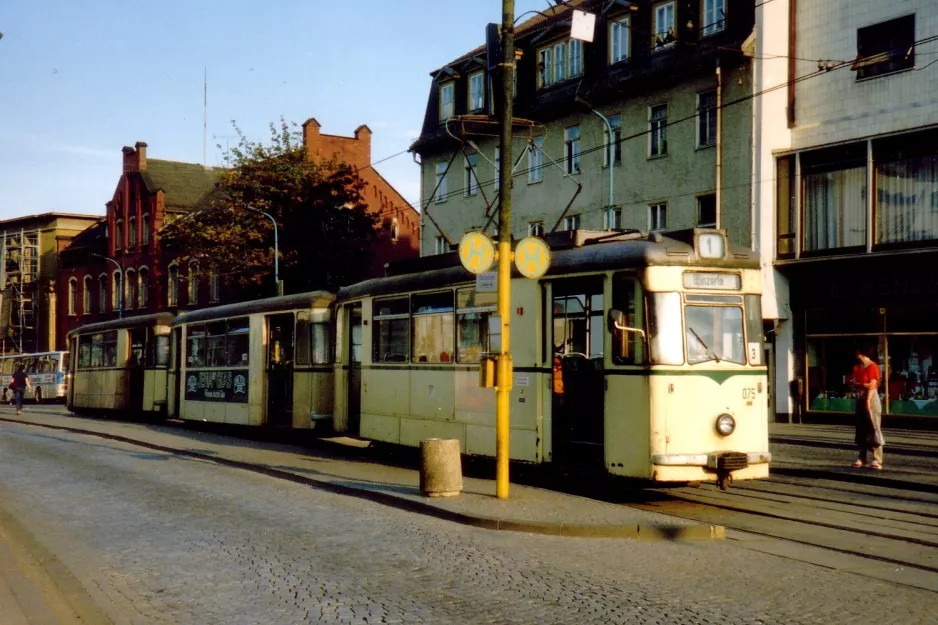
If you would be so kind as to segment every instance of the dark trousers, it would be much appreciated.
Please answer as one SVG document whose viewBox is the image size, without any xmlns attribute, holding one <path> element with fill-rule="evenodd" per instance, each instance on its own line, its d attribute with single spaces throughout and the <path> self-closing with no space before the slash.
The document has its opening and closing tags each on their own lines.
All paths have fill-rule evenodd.
<svg viewBox="0 0 938 625">
<path fill-rule="evenodd" d="M 17 411 L 21 411 L 25 392 L 25 388 L 21 387 L 14 389 L 14 395 L 16 407 Z"/>
</svg>

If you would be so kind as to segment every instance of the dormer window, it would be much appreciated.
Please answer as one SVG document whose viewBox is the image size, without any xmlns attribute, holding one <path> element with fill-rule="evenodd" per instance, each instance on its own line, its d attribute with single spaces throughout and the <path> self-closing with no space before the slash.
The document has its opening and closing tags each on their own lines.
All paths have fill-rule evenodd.
<svg viewBox="0 0 938 625">
<path fill-rule="evenodd" d="M 538 87 L 542 88 L 581 75 L 583 70 L 583 51 L 582 40 L 570 40 L 556 43 L 538 50 Z"/>
<path fill-rule="evenodd" d="M 674 2 L 667 2 L 654 7 L 653 11 L 654 25 L 654 32 L 652 44 L 653 49 L 660 49 L 672 46 L 676 40 L 675 27 L 675 6 Z"/>
<path fill-rule="evenodd" d="M 629 29 L 630 25 L 628 16 L 611 20 L 609 26 L 609 63 L 613 64 L 629 59 Z"/>
<path fill-rule="evenodd" d="M 703 0 L 703 23 L 702 34 L 705 36 L 717 33 L 723 31 L 725 27 L 725 0 Z"/>
<path fill-rule="evenodd" d="M 447 82 L 439 86 L 439 97 L 440 121 L 445 121 L 454 116 L 454 82 Z"/>
<path fill-rule="evenodd" d="M 481 112 L 484 108 L 485 102 L 484 73 L 482 70 L 469 75 L 469 97 L 468 108 L 470 112 Z"/>
</svg>

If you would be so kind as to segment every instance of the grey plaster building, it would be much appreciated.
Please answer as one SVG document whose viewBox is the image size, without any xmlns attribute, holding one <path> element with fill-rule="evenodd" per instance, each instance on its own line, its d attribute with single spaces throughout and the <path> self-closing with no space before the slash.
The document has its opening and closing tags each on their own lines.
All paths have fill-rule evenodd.
<svg viewBox="0 0 938 625">
<path fill-rule="evenodd" d="M 752 70 L 750 58 L 743 52 L 754 26 L 754 0 L 669 0 L 665 1 L 571 0 L 519 24 L 516 29 L 518 57 L 515 89 L 513 227 L 515 238 L 565 229 L 610 230 L 614 229 L 667 230 L 716 225 L 728 229 L 734 243 L 749 245 L 752 239 Z M 484 228 L 495 233 L 497 202 L 498 125 L 492 115 L 492 88 L 484 45 L 434 71 L 421 135 L 411 148 L 421 158 L 422 204 L 421 255 L 449 252 L 467 230 Z M 593 43 L 570 39 L 570 20 L 574 8 L 597 15 Z"/>
</svg>

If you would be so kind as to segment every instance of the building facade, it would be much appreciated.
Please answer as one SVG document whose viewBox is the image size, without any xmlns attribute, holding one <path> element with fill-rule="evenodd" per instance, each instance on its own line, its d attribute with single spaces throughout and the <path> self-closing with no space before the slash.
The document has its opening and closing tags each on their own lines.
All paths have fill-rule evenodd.
<svg viewBox="0 0 938 625">
<path fill-rule="evenodd" d="M 749 246 L 752 235 L 752 101 L 752 63 L 742 49 L 754 25 L 754 1 L 727 2 L 723 0 L 634 2 L 571 0 L 522 23 L 516 28 L 517 68 L 514 93 L 512 226 L 514 238 L 560 230 L 619 230 L 666 231 L 698 226 L 727 228 L 734 243 Z M 411 149 L 420 156 L 422 183 L 421 254 L 427 255 L 451 251 L 466 231 L 484 229 L 493 235 L 497 230 L 498 124 L 493 116 L 493 87 L 483 46 L 434 71 L 422 133 Z M 570 39 L 570 21 L 573 8 L 598 15 L 592 43 Z"/>
<path fill-rule="evenodd" d="M 173 312 L 224 302 L 225 294 L 215 268 L 201 267 L 196 262 L 181 264 L 178 255 L 163 249 L 157 234 L 163 225 L 198 208 L 209 206 L 216 191 L 216 185 L 223 170 L 196 164 L 147 158 L 147 143 L 139 142 L 135 146 L 122 148 L 122 171 L 103 219 L 79 235 L 60 254 L 62 269 L 60 276 L 58 313 L 63 322 L 65 333 L 84 324 L 125 316 L 146 314 L 168 310 Z"/>
<path fill-rule="evenodd" d="M 0 282 L 2 289 L 0 296 L 0 347 L 3 353 L 25 353 L 63 349 L 66 343 L 58 322 L 56 285 L 59 279 L 60 269 L 58 254 L 79 234 L 98 220 L 96 216 L 57 213 L 46 213 L 0 221 Z"/>
<path fill-rule="evenodd" d="M 372 165 L 371 138 L 373 132 L 365 125 L 358 126 L 352 138 L 320 133 L 321 124 L 313 117 L 303 123 L 303 141 L 308 160 L 316 162 L 325 159 L 333 159 L 349 164 L 354 168 L 365 184 L 363 200 L 370 212 L 379 216 L 377 238 L 371 247 L 371 269 L 366 278 L 385 276 L 385 266 L 390 263 L 419 257 L 420 223 L 419 214 L 381 174 Z"/>
<path fill-rule="evenodd" d="M 777 417 L 783 420 L 796 412 L 817 421 L 850 419 L 853 409 L 851 378 L 855 347 L 875 348 L 883 373 L 880 392 L 887 415 L 924 422 L 938 414 L 938 271 L 938 105 L 938 6 L 927 0 L 911 0 L 901 3 L 777 0 L 759 7 L 757 15 L 756 90 L 782 87 L 757 99 L 754 165 L 759 209 L 759 242 L 770 289 L 764 302 L 768 333 L 775 345 Z"/>
<path fill-rule="evenodd" d="M 63 269 L 59 277 L 57 315 L 61 322 L 63 334 L 84 324 L 125 316 L 147 314 L 164 311 L 177 312 L 231 302 L 237 295 L 228 289 L 216 266 L 206 267 L 195 261 L 183 261 L 184 251 L 163 248 L 158 234 L 164 225 L 197 209 L 209 207 L 218 193 L 217 184 L 224 170 L 197 164 L 147 158 L 147 143 L 140 142 L 122 149 L 122 172 L 103 218 L 76 237 L 60 254 Z M 318 121 L 310 119 L 303 126 L 303 137 L 307 158 L 313 161 L 333 158 L 353 165 L 365 183 L 364 200 L 369 210 L 380 216 L 377 239 L 372 247 L 370 277 L 383 275 L 386 263 L 418 257 L 419 215 L 382 176 L 371 167 L 371 131 L 363 124 L 351 138 L 320 134 Z"/>
</svg>

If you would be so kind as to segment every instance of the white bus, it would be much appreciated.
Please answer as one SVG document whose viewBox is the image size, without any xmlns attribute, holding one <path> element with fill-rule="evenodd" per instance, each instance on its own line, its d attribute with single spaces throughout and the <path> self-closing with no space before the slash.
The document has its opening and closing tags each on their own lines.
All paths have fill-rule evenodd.
<svg viewBox="0 0 938 625">
<path fill-rule="evenodd" d="M 9 388 L 12 379 L 12 375 L 22 364 L 30 380 L 32 388 L 26 390 L 24 398 L 40 403 L 44 400 L 63 401 L 67 393 L 69 378 L 68 368 L 69 364 L 69 351 L 54 351 L 28 354 L 16 354 L 0 355 L 0 384 L 2 384 L 2 400 L 6 402 L 13 401 L 13 394 Z"/>
</svg>

